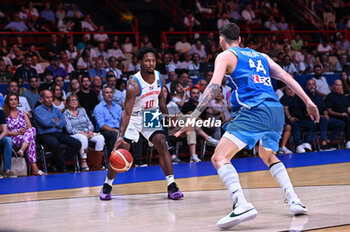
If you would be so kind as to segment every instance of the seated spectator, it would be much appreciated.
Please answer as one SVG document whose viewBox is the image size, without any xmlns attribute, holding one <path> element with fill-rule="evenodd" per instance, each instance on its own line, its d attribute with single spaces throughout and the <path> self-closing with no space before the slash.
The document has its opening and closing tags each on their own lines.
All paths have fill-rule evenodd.
<svg viewBox="0 0 350 232">
<path fill-rule="evenodd" d="M 290 47 L 297 51 L 300 51 L 304 45 L 304 43 L 299 34 L 297 34 L 296 33 L 295 38 L 292 39 L 291 44 L 290 46 L 292 46 Z"/>
<path fill-rule="evenodd" d="M 12 140 L 13 145 L 20 148 L 17 152 L 19 156 L 23 157 L 25 153 L 28 157 L 31 164 L 32 170 L 34 175 L 47 175 L 47 173 L 42 172 L 38 167 L 36 163 L 36 145 L 35 141 L 36 137 L 36 129 L 32 126 L 29 118 L 27 114 L 22 111 L 17 109 L 19 102 L 18 95 L 14 93 L 10 93 L 7 97 L 4 104 L 3 108 L 5 113 L 8 129 L 8 136 L 10 136 Z"/>
<path fill-rule="evenodd" d="M 113 102 L 113 89 L 108 86 L 103 88 L 103 100 L 95 107 L 94 112 L 95 119 L 97 124 L 97 128 L 105 138 L 108 154 L 111 154 L 118 134 L 119 125 L 121 117 L 122 112 L 122 108 L 117 104 Z"/>
<path fill-rule="evenodd" d="M 32 112 L 34 111 L 34 107 L 36 102 L 39 101 L 40 98 L 38 90 L 40 83 L 39 78 L 36 76 L 32 76 L 34 77 L 29 78 L 29 83 L 30 89 L 24 92 L 23 95 L 27 100 L 30 106 Z"/>
<path fill-rule="evenodd" d="M 229 9 L 227 10 L 228 18 L 233 22 L 237 22 L 241 20 L 241 16 L 239 12 L 239 8 L 237 3 L 233 2 L 230 2 L 229 5 Z"/>
<path fill-rule="evenodd" d="M 55 15 L 52 9 L 51 8 L 50 3 L 48 2 L 45 3 L 45 7 L 44 9 L 41 13 L 41 18 L 44 20 L 53 24 L 55 23 Z"/>
<path fill-rule="evenodd" d="M 77 51 L 77 47 L 72 43 L 71 42 L 68 46 L 68 48 L 65 52 L 69 61 L 70 62 L 75 64 L 77 61 L 79 52 Z"/>
<path fill-rule="evenodd" d="M 324 54 L 323 53 L 320 57 L 320 63 L 319 63 L 322 67 L 323 74 L 324 73 L 333 73 L 334 69 L 334 67 L 332 63 L 330 62 L 329 57 L 328 55 Z"/>
<path fill-rule="evenodd" d="M 65 10 L 62 2 L 60 2 L 57 7 L 56 14 L 55 13 L 57 20 L 63 20 L 66 16 L 66 10 Z"/>
<path fill-rule="evenodd" d="M 88 69 L 92 68 L 92 66 L 90 58 L 90 50 L 86 48 L 87 49 L 84 49 L 81 55 L 78 60 L 77 65 L 77 69 L 81 70 Z"/>
<path fill-rule="evenodd" d="M 340 54 L 339 61 L 335 63 L 335 70 L 333 71 L 339 72 L 343 71 L 347 69 L 349 70 L 350 66 L 350 62 L 348 61 L 347 56 L 346 54 L 342 54 L 341 56 Z"/>
<path fill-rule="evenodd" d="M 180 62 L 177 66 L 178 69 L 188 69 L 189 65 L 192 63 L 191 56 L 189 53 L 190 52 L 186 52 L 183 54 L 183 58 L 184 57 L 182 62 Z"/>
<path fill-rule="evenodd" d="M 217 21 L 217 28 L 218 30 L 224 25 L 230 22 L 228 18 L 228 16 L 226 12 L 223 12 L 221 16 Z"/>
<path fill-rule="evenodd" d="M 123 44 L 122 45 L 122 52 L 125 54 L 132 54 L 133 52 L 133 45 L 130 41 L 130 37 L 128 36 L 126 36 Z"/>
<path fill-rule="evenodd" d="M 117 66 L 118 62 L 117 59 L 113 56 L 112 56 L 108 58 L 109 67 L 106 70 L 106 72 L 113 72 L 114 76 L 118 79 L 120 79 L 122 76 L 122 71 L 120 69 L 119 70 Z"/>
<path fill-rule="evenodd" d="M 106 86 L 107 86 L 113 89 L 112 94 L 113 94 L 112 101 L 117 104 L 123 108 L 124 108 L 125 98 L 124 94 L 119 90 L 116 89 L 117 80 L 115 76 L 112 73 L 107 75 L 107 82 Z M 104 92 L 100 91 L 99 98 L 100 102 L 103 98 L 103 93 Z"/>
<path fill-rule="evenodd" d="M 89 39 L 90 41 L 90 39 L 88 35 L 84 34 L 82 37 L 82 41 L 80 41 L 77 45 L 77 49 L 80 53 L 81 51 L 82 50 L 86 48 L 88 43 L 90 43 Z"/>
<path fill-rule="evenodd" d="M 343 88 L 341 80 L 335 80 L 333 86 L 333 91 L 329 94 L 327 96 L 325 101 L 329 116 L 340 120 L 344 122 L 345 124 L 345 135 L 347 143 L 346 144 L 346 149 L 350 149 L 350 105 L 347 98 L 344 94 L 343 92 Z"/>
<path fill-rule="evenodd" d="M 171 54 L 167 52 L 163 55 L 163 65 L 164 63 L 166 73 L 163 73 L 167 75 L 171 72 L 175 72 L 176 67 L 174 63 L 172 62 L 171 58 Z"/>
<path fill-rule="evenodd" d="M 200 68 L 201 64 L 200 61 L 200 57 L 198 53 L 194 53 L 192 56 L 193 63 L 189 64 L 188 68 L 189 72 L 188 73 L 191 78 L 201 78 L 202 76 L 203 75 L 199 72 L 201 71 Z"/>
<path fill-rule="evenodd" d="M 34 6 L 32 1 L 29 1 L 28 4 L 27 13 L 31 15 L 35 15 L 35 16 L 39 17 L 39 15 L 38 11 Z"/>
<path fill-rule="evenodd" d="M 270 15 L 270 18 L 269 16 L 268 20 L 265 21 L 264 26 L 267 29 L 271 31 L 276 31 L 280 30 L 280 26 L 279 25 L 275 20 L 273 16 L 274 15 Z"/>
<path fill-rule="evenodd" d="M 94 133 L 94 129 L 93 125 L 88 116 L 84 108 L 81 108 L 79 104 L 78 97 L 74 94 L 68 96 L 66 106 L 64 113 L 63 112 L 66 122 L 66 129 L 69 134 L 74 138 L 80 141 L 82 145 L 80 149 L 81 167 L 83 171 L 89 171 L 88 165 L 86 161 L 87 157 L 88 141 L 95 143 L 95 150 L 99 152 L 103 152 L 104 144 L 105 140 L 103 135 Z"/>
<path fill-rule="evenodd" d="M 35 69 L 37 73 L 37 74 L 41 74 L 45 71 L 44 70 L 41 64 L 39 63 L 38 62 L 38 57 L 37 55 L 33 55 L 32 58 L 32 65 L 31 67 Z"/>
<path fill-rule="evenodd" d="M 104 43 L 108 41 L 109 39 L 107 34 L 105 33 L 104 32 L 104 26 L 100 25 L 98 28 L 98 32 L 101 32 L 97 34 L 94 34 L 93 38 L 96 43 Z"/>
<path fill-rule="evenodd" d="M 98 95 L 99 97 L 101 90 L 102 92 L 103 85 L 103 81 L 102 77 L 98 76 L 97 76 L 93 77 L 93 78 L 91 91 L 95 93 L 97 97 Z"/>
<path fill-rule="evenodd" d="M 290 29 L 287 27 L 289 27 L 287 22 L 286 21 L 285 17 L 281 16 L 280 19 L 280 21 L 278 23 L 278 27 L 279 29 L 284 31 Z"/>
<path fill-rule="evenodd" d="M 109 50 L 108 48 L 108 58 L 112 57 L 112 56 L 116 58 L 119 61 L 125 60 L 125 57 L 123 53 L 118 44 L 118 42 L 114 41 L 112 42 L 112 46 Z"/>
<path fill-rule="evenodd" d="M 316 87 L 317 85 L 316 93 L 320 95 L 324 98 L 330 93 L 331 93 L 331 91 L 328 84 L 327 79 L 323 76 L 322 75 L 322 70 L 320 65 L 315 65 L 314 68 L 314 76 L 312 79 L 316 81 Z"/>
<path fill-rule="evenodd" d="M 344 128 L 346 124 L 342 121 L 335 118 L 329 116 L 326 106 L 322 97 L 316 93 L 316 83 L 313 79 L 309 79 L 307 82 L 307 87 L 306 85 L 307 90 L 306 92 L 312 101 L 318 108 L 321 117 L 320 118 L 319 127 L 320 131 L 321 143 L 321 150 L 328 150 L 332 149 L 330 142 L 334 140 Z M 327 131 L 332 128 L 332 132 L 327 139 Z"/>
<path fill-rule="evenodd" d="M 23 32 L 28 31 L 28 28 L 22 20 L 21 22 L 21 20 L 17 13 L 15 13 L 14 16 L 14 21 L 12 21 L 4 27 L 5 30 L 9 30 L 13 32 Z"/>
<path fill-rule="evenodd" d="M 47 55 L 49 60 L 53 60 L 49 58 L 51 58 L 55 56 L 58 57 L 55 55 L 60 55 L 61 51 L 62 51 L 62 47 L 60 43 L 59 43 L 57 39 L 57 35 L 56 34 L 52 34 L 51 37 L 51 41 L 50 43 L 46 45 L 46 49 Z"/>
<path fill-rule="evenodd" d="M 60 110 L 52 106 L 53 98 L 52 92 L 48 90 L 44 90 L 41 92 L 42 104 L 36 107 L 34 111 L 34 124 L 37 130 L 38 137 L 38 141 L 42 144 L 48 146 L 54 155 L 55 163 L 57 170 L 64 172 L 67 172 L 67 168 L 65 164 L 65 160 L 72 156 L 73 153 L 78 153 L 81 147 L 81 143 L 77 140 L 63 133 L 62 132 L 62 128 L 66 126 L 66 122 L 64 117 Z M 67 148 L 64 154 L 63 153 L 60 144 L 67 144 Z"/>
<path fill-rule="evenodd" d="M 23 85 L 24 82 L 23 77 L 19 76 L 15 76 L 17 77 L 15 79 L 17 80 L 18 86 L 19 91 L 18 89 L 18 95 L 21 96 L 22 96 L 25 91 L 27 91 L 27 87 L 26 89 Z"/>
<path fill-rule="evenodd" d="M 91 90 L 91 82 L 89 77 L 87 76 L 83 76 L 81 80 L 81 87 L 80 91 L 76 93 L 77 96 L 81 106 L 82 107 L 84 108 L 86 112 L 90 119 L 92 118 L 92 114 L 95 107 L 98 103 L 99 103 L 97 94 Z"/>
<path fill-rule="evenodd" d="M 209 103 L 208 107 L 212 109 L 213 110 L 213 114 L 216 120 L 218 120 L 222 121 L 222 125 L 225 122 L 230 120 L 231 118 L 230 113 L 228 109 L 227 103 L 224 99 L 222 86 L 221 88 L 220 86 L 220 91 L 215 98 L 211 101 Z M 216 127 L 213 136 L 214 139 L 220 140 L 222 136 L 221 131 L 221 127 Z"/>
<path fill-rule="evenodd" d="M 29 29 L 29 31 L 36 32 L 42 32 L 44 31 L 49 32 L 50 30 L 50 29 L 42 25 L 42 24 L 38 17 L 34 15 L 31 15 L 31 16 L 28 22 L 27 21 L 27 25 Z"/>
<path fill-rule="evenodd" d="M 51 58 L 51 65 L 46 68 L 45 70 L 50 70 L 53 74 L 54 79 L 55 77 L 60 76 L 64 78 L 65 79 L 69 77 L 68 73 L 61 67 L 60 68 L 61 58 L 59 55 L 56 55 Z"/>
<path fill-rule="evenodd" d="M 70 83 L 69 81 L 68 90 L 67 97 L 72 94 L 77 94 L 80 90 L 80 84 L 78 79 L 76 78 L 72 78 L 74 79 L 71 79 Z"/>
<path fill-rule="evenodd" d="M 190 42 L 189 44 L 187 41 L 187 37 L 188 36 L 184 35 L 182 36 L 180 41 L 176 42 L 175 47 L 175 51 L 180 54 L 182 54 L 188 52 L 191 48 Z"/>
<path fill-rule="evenodd" d="M 341 72 L 341 79 L 343 87 L 343 92 L 346 96 L 350 94 L 350 78 L 346 72 Z"/>
<path fill-rule="evenodd" d="M 337 51 L 338 49 L 338 54 L 346 54 L 348 51 L 350 47 L 350 41 L 346 39 L 346 38 L 343 33 L 338 33 L 340 34 L 336 33 L 338 34 L 336 43 L 335 43 Z"/>
<path fill-rule="evenodd" d="M 326 39 L 322 39 L 324 40 L 319 44 L 318 43 L 317 50 L 318 55 L 326 54 L 329 55 L 333 52 L 333 48 L 331 47 Z"/>
<path fill-rule="evenodd" d="M 292 154 L 293 152 L 289 150 L 286 146 L 287 143 L 291 134 L 291 125 L 287 123 L 285 123 L 283 132 L 282 137 L 280 143 L 279 149 L 277 153 L 280 154 Z"/>
<path fill-rule="evenodd" d="M 4 165 L 2 175 L 0 173 L 0 178 L 13 178 L 17 177 L 11 170 L 12 147 L 12 143 L 11 139 L 8 135 L 8 130 L 5 113 L 4 113 L 3 109 L 0 108 L 0 146 L 3 147 L 3 155 Z"/>
<path fill-rule="evenodd" d="M 103 61 L 106 62 L 109 56 L 108 55 L 106 51 L 105 52 L 105 47 L 104 43 L 99 43 L 97 48 L 95 49 L 96 53 L 97 58 L 98 57 L 102 56 L 103 57 Z"/>
<path fill-rule="evenodd" d="M 190 93 L 190 99 L 185 103 L 184 104 L 181 110 L 182 114 L 191 114 L 197 106 L 199 97 L 199 90 L 197 86 L 191 88 Z M 196 139 L 194 138 L 195 139 L 192 138 L 190 142 L 188 138 L 188 146 L 189 144 L 191 158 L 190 159 L 191 162 L 199 162 L 201 161 L 196 153 Z M 215 146 L 218 144 L 218 140 L 215 139 L 210 136 L 206 133 L 200 128 L 195 128 L 196 133 L 200 135 L 207 141 L 208 145 Z M 201 119 L 206 119 L 207 110 L 206 110 L 198 117 Z"/>
<path fill-rule="evenodd" d="M 104 63 L 102 60 L 97 60 L 96 65 L 96 67 L 90 70 L 89 69 L 89 74 L 90 78 L 92 78 L 96 76 L 99 76 L 103 78 L 104 80 L 106 77 L 107 71 L 103 69 Z"/>
<path fill-rule="evenodd" d="M 62 59 L 60 64 L 59 65 L 60 68 L 64 69 L 66 73 L 71 74 L 75 70 L 71 62 L 70 62 L 66 53 L 62 53 Z"/>
<path fill-rule="evenodd" d="M 130 63 L 128 63 L 127 67 L 127 71 L 130 72 L 135 72 L 135 73 L 139 71 L 140 69 L 140 64 L 138 63 L 136 55 L 134 55 L 133 54 L 132 59 Z"/>
<path fill-rule="evenodd" d="M 56 76 L 56 78 L 54 80 L 54 84 L 57 84 L 61 87 L 63 95 L 63 99 L 65 100 L 67 96 L 66 92 L 63 90 L 64 84 L 64 80 L 62 76 Z"/>
<path fill-rule="evenodd" d="M 31 109 L 26 98 L 22 96 L 19 96 L 19 100 L 18 109 L 25 112 L 27 114 L 31 117 L 32 115 Z M 10 80 L 8 83 L 7 89 L 7 93 L 14 93 L 18 95 L 19 90 L 18 86 L 18 82 L 15 80 Z M 5 98 L 6 100 L 6 95 Z"/>
<path fill-rule="evenodd" d="M 275 93 L 279 100 L 283 97 L 285 89 L 286 89 L 286 84 L 283 82 L 279 80 L 277 82 L 277 91 L 276 89 Z"/>
<path fill-rule="evenodd" d="M 312 54 L 309 54 L 309 53 L 305 55 L 305 59 L 298 64 L 298 67 L 299 73 L 304 74 L 310 74 L 312 73 L 314 69 L 314 65 L 313 58 Z"/>
<path fill-rule="evenodd" d="M 92 32 L 97 30 L 98 28 L 94 22 L 92 20 L 90 14 L 87 14 L 85 17 L 85 19 L 81 21 L 81 25 L 82 31 L 87 32 Z"/>
<path fill-rule="evenodd" d="M 66 32 L 73 31 L 75 24 L 75 22 L 71 20 L 72 19 L 66 17 L 66 18 L 62 19 L 64 20 L 59 20 L 57 26 L 58 31 L 62 32 Z"/>
<path fill-rule="evenodd" d="M 26 22 L 28 14 L 26 10 L 25 6 L 22 6 L 20 12 L 18 14 L 19 18 L 24 22 Z"/>
<path fill-rule="evenodd" d="M 67 12 L 67 17 L 72 18 L 76 15 L 83 16 L 84 16 L 82 12 L 80 10 L 76 5 L 75 3 L 71 3 L 70 6 L 70 7 Z"/>
<path fill-rule="evenodd" d="M 286 93 L 280 100 L 280 101 L 284 107 L 284 110 L 286 119 L 286 123 L 291 125 L 292 129 L 292 133 L 293 135 L 297 153 L 303 153 L 307 151 L 312 151 L 311 143 L 314 137 L 317 126 L 310 118 L 306 116 L 305 106 L 300 98 L 287 86 L 285 93 Z M 302 128 L 307 131 L 307 135 L 304 143 L 302 142 L 301 135 L 301 130 Z"/>
<path fill-rule="evenodd" d="M 17 68 L 16 71 L 15 76 L 19 76 L 23 77 L 24 81 L 28 82 L 30 77 L 38 75 L 35 69 L 31 67 L 32 63 L 32 56 L 26 54 L 24 58 L 24 60 L 23 65 Z"/>
<path fill-rule="evenodd" d="M 216 47 L 217 44 L 214 38 L 214 34 L 213 32 L 209 32 L 206 39 L 203 44 L 204 44 L 206 53 L 209 54 L 211 50 L 211 47 L 214 46 Z"/>
<path fill-rule="evenodd" d="M 17 66 L 21 65 L 23 60 L 23 56 L 21 50 L 19 48 L 15 48 L 13 49 L 14 51 L 14 58 L 11 59 L 12 65 L 13 63 L 13 65 L 14 70 Z"/>
<path fill-rule="evenodd" d="M 250 24 L 253 23 L 260 23 L 261 25 L 261 20 L 256 18 L 256 16 L 250 4 L 249 4 L 245 7 L 247 8 L 243 10 L 241 14 L 243 19 L 248 23 Z"/>
<path fill-rule="evenodd" d="M 45 89 L 50 90 L 52 86 L 53 82 L 53 75 L 52 71 L 48 70 L 45 70 L 43 74 L 43 77 L 44 83 L 41 84 L 38 90 L 40 95 L 40 92 Z"/>
<path fill-rule="evenodd" d="M 62 112 L 63 112 L 65 105 L 65 100 L 63 98 L 63 92 L 61 86 L 58 84 L 54 84 L 52 88 L 53 98 L 52 106 L 58 109 Z"/>
<path fill-rule="evenodd" d="M 206 58 L 206 53 L 204 45 L 202 44 L 200 40 L 197 40 L 195 44 L 193 44 L 189 52 L 191 56 L 192 55 L 196 53 L 199 54 L 199 55 L 202 61 L 203 60 Z"/>
<path fill-rule="evenodd" d="M 198 30 L 200 25 L 200 22 L 194 17 L 192 12 L 189 11 L 185 17 L 183 21 L 183 22 L 187 27 L 192 29 L 193 30 Z"/>
<path fill-rule="evenodd" d="M 0 82 L 6 82 L 11 79 L 12 79 L 13 75 L 13 74 L 9 72 L 6 68 L 6 67 L 5 63 L 3 59 L 0 59 Z"/>
</svg>

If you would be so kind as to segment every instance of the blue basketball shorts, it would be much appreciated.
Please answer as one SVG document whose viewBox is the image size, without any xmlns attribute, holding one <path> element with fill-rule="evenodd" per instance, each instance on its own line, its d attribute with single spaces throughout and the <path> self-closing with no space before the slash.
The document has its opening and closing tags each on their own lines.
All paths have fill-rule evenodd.
<svg viewBox="0 0 350 232">
<path fill-rule="evenodd" d="M 256 143 L 260 140 L 261 145 L 265 148 L 271 149 L 276 152 L 278 151 L 279 147 L 279 141 L 281 137 L 284 127 L 284 119 L 285 119 L 283 107 L 279 102 L 267 100 L 257 106 L 253 107 L 249 109 L 242 107 L 235 118 L 223 125 L 223 129 L 227 132 L 233 135 L 243 142 L 246 143 L 249 149 L 252 149 Z"/>
</svg>

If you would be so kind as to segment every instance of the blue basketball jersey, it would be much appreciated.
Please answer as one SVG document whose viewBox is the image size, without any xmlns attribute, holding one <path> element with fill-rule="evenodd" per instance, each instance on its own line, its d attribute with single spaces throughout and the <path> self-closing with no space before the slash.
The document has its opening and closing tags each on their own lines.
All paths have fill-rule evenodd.
<svg viewBox="0 0 350 232">
<path fill-rule="evenodd" d="M 274 92 L 271 82 L 268 61 L 262 54 L 251 49 L 247 48 L 232 47 L 227 50 L 232 52 L 238 57 L 238 62 L 236 67 L 233 73 L 229 75 L 224 75 L 227 79 L 229 84 L 233 89 L 230 101 L 231 103 L 232 109 L 240 107 L 245 107 L 249 109 L 256 106 L 260 104 L 266 100 L 270 100 L 280 102 Z"/>
</svg>

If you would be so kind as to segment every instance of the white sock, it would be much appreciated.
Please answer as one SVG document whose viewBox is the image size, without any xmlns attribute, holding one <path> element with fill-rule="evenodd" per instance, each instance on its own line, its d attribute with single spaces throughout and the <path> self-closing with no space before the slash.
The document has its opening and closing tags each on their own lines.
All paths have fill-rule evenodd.
<svg viewBox="0 0 350 232">
<path fill-rule="evenodd" d="M 170 175 L 166 176 L 166 178 L 168 186 L 174 182 L 174 175 Z"/>
<path fill-rule="evenodd" d="M 114 179 L 109 179 L 106 175 L 105 183 L 106 183 L 111 186 L 113 185 L 113 183 Z"/>
<path fill-rule="evenodd" d="M 232 164 L 227 163 L 227 164 L 222 165 L 217 171 L 219 175 L 226 187 L 229 191 L 232 198 L 235 204 L 239 205 L 243 205 L 248 203 L 243 194 L 243 191 L 240 184 L 238 174 Z"/>
<path fill-rule="evenodd" d="M 287 196 L 288 200 L 289 201 L 298 199 L 298 198 L 294 190 L 288 174 L 286 169 L 283 163 L 281 162 L 277 162 L 279 163 L 272 164 L 270 167 L 270 171 L 272 175 L 275 179 L 280 185 L 284 191 Z"/>
</svg>

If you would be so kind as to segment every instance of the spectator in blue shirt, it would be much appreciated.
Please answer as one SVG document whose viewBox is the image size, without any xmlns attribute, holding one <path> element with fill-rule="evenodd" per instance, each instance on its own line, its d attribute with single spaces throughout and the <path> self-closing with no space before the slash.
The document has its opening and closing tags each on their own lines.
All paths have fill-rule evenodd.
<svg viewBox="0 0 350 232">
<path fill-rule="evenodd" d="M 114 74 L 110 71 L 107 76 L 107 82 L 106 86 L 108 86 L 112 88 L 113 90 L 113 96 L 112 101 L 117 104 L 121 106 L 123 110 L 124 107 L 125 97 L 123 93 L 120 90 L 116 89 L 117 79 Z M 103 98 L 103 94 L 102 91 L 100 91 L 99 98 L 100 102 Z"/>
<path fill-rule="evenodd" d="M 44 90 L 41 92 L 42 104 L 34 109 L 34 123 L 37 130 L 38 136 L 38 140 L 41 144 L 46 145 L 50 148 L 54 154 L 55 164 L 59 171 L 66 172 L 68 171 L 65 165 L 65 159 L 75 153 L 78 153 L 81 147 L 81 143 L 77 140 L 73 138 L 66 134 L 62 133 L 62 128 L 67 125 L 64 117 L 60 110 L 52 106 L 53 98 L 53 93 L 49 90 Z M 63 153 L 60 144 L 66 144 L 68 148 L 66 150 L 64 154 Z"/>
<path fill-rule="evenodd" d="M 45 8 L 41 13 L 41 18 L 45 20 L 46 21 L 53 23 L 55 22 L 55 15 L 53 11 L 50 7 L 50 3 L 48 2 L 45 3 Z"/>
<path fill-rule="evenodd" d="M 108 154 L 112 152 L 118 133 L 119 125 L 121 119 L 122 109 L 119 105 L 113 102 L 113 89 L 108 86 L 103 89 L 103 100 L 96 106 L 94 110 L 94 114 L 97 125 L 96 127 L 101 131 L 101 133 L 105 138 Z"/>
<path fill-rule="evenodd" d="M 58 55 L 54 55 L 56 56 L 53 56 L 51 61 L 51 65 L 46 68 L 45 70 L 49 70 L 53 73 L 53 77 L 62 76 L 65 80 L 68 76 L 68 74 L 63 68 L 59 67 L 60 61 L 61 61 L 61 57 Z"/>
<path fill-rule="evenodd" d="M 98 59 L 96 63 L 96 67 L 90 70 L 89 72 L 89 76 L 92 78 L 96 77 L 94 76 L 99 76 L 103 78 L 104 79 L 106 78 L 106 74 L 107 74 L 106 70 L 103 69 L 104 64 L 103 60 Z"/>
<path fill-rule="evenodd" d="M 14 32 L 23 32 L 28 31 L 28 27 L 26 26 L 24 22 L 22 22 L 17 13 L 13 15 L 15 20 L 10 22 L 10 23 L 3 28 L 6 30 L 10 30 Z"/>
</svg>

